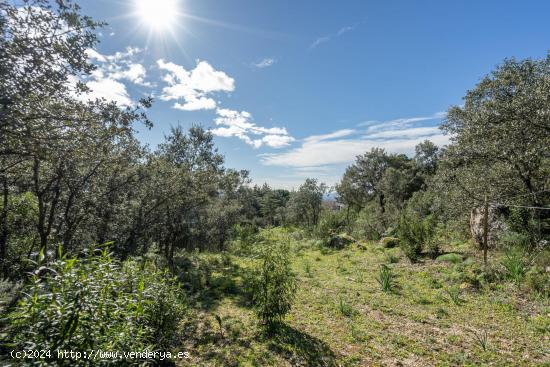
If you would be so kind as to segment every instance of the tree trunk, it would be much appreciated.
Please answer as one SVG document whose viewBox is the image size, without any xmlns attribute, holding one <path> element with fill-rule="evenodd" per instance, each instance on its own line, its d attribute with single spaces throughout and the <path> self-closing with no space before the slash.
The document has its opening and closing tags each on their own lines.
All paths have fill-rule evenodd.
<svg viewBox="0 0 550 367">
<path fill-rule="evenodd" d="M 3 275 L 5 271 L 5 265 L 7 258 L 8 234 L 8 218 L 9 192 L 7 178 L 5 175 L 2 175 L 2 204 L 3 202 L 2 211 L 0 214 L 0 224 L 1 228 L 0 235 L 0 271 Z"/>
</svg>

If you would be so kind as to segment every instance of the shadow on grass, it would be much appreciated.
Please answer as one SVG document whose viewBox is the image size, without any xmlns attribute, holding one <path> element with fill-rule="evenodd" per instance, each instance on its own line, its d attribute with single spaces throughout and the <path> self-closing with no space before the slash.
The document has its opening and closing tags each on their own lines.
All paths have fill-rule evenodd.
<svg viewBox="0 0 550 367">
<path fill-rule="evenodd" d="M 326 343 L 319 339 L 285 324 L 279 324 L 270 334 L 266 336 L 269 349 L 277 353 L 290 362 L 294 366 L 337 366 L 334 353 Z"/>
<path fill-rule="evenodd" d="M 188 297 L 189 306 L 193 308 L 205 311 L 211 311 L 215 310 L 223 299 L 228 298 L 232 298 L 236 300 L 238 304 L 244 307 L 250 307 L 250 297 L 244 286 L 249 275 L 249 271 L 233 262 L 228 257 L 224 260 L 216 257 L 208 258 L 189 255 L 185 257 L 181 257 L 177 260 L 174 272 L 183 285 Z"/>
</svg>

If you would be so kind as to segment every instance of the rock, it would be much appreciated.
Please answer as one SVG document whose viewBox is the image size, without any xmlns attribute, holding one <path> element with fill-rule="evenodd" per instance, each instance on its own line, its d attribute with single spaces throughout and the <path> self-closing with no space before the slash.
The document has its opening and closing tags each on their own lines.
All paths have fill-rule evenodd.
<svg viewBox="0 0 550 367">
<path fill-rule="evenodd" d="M 504 219 L 504 216 L 500 209 L 495 207 L 489 207 L 488 218 L 488 244 L 489 248 L 495 248 L 499 241 L 501 234 L 509 229 Z M 472 237 L 476 246 L 481 249 L 483 246 L 484 207 L 476 207 L 471 210 L 470 221 L 470 228 Z"/>
<path fill-rule="evenodd" d="M 345 247 L 354 242 L 354 239 L 349 236 L 345 234 L 340 234 L 336 235 L 333 235 L 330 239 L 328 245 L 333 248 L 336 248 L 340 249 Z"/>
</svg>

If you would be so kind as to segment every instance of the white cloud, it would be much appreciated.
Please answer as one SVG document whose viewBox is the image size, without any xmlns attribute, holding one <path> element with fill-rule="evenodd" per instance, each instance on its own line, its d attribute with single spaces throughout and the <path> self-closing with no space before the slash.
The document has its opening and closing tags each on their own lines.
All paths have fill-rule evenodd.
<svg viewBox="0 0 550 367">
<path fill-rule="evenodd" d="M 95 60 L 102 62 L 106 62 L 107 61 L 106 57 L 97 52 L 96 50 L 92 49 L 86 49 L 85 52 L 88 58 L 88 59 Z"/>
<path fill-rule="evenodd" d="M 104 98 L 109 101 L 113 101 L 122 106 L 132 106 L 133 103 L 126 89 L 125 85 L 115 80 L 107 78 L 102 79 L 93 80 L 86 83 L 91 92 L 87 94 L 81 98 L 82 100 L 93 99 L 100 98 L 98 99 Z"/>
<path fill-rule="evenodd" d="M 414 153 L 415 146 L 420 142 L 427 139 L 441 146 L 449 143 L 449 137 L 444 135 L 437 126 L 430 126 L 410 127 L 410 124 L 428 120 L 423 118 L 410 118 L 388 121 L 393 129 L 379 128 L 388 124 L 377 123 L 378 129 L 363 131 L 348 129 L 339 130 L 328 134 L 311 136 L 304 139 L 301 146 L 281 153 L 260 154 L 262 163 L 271 166 L 281 166 L 297 168 L 312 167 L 320 167 L 331 165 L 349 164 L 359 155 L 375 147 L 383 148 L 392 153 L 402 153 L 410 155 Z M 399 129 L 394 128 L 398 120 L 402 127 L 405 120 L 408 127 Z"/>
<path fill-rule="evenodd" d="M 208 109 L 212 109 L 216 108 L 217 104 L 215 100 L 211 98 L 211 94 L 218 92 L 232 92 L 235 88 L 235 81 L 224 72 L 215 70 L 210 64 L 205 61 L 199 61 L 197 65 L 193 70 L 189 71 L 181 66 L 171 62 L 165 62 L 162 58 L 157 61 L 158 67 L 166 72 L 163 79 L 167 86 L 162 89 L 161 99 L 168 101 L 172 100 L 183 101 L 174 103 L 174 108 L 190 111 L 195 110 Z"/>
<path fill-rule="evenodd" d="M 137 56 L 144 50 L 134 47 L 128 47 L 124 50 L 111 55 L 104 55 L 93 49 L 88 49 L 85 51 L 90 61 L 95 64 L 97 68 L 87 77 L 81 81 L 91 90 L 76 97 L 82 101 L 93 100 L 97 98 L 104 98 L 109 101 L 113 101 L 122 106 L 132 106 L 134 103 L 131 98 L 123 81 L 129 82 L 136 85 L 149 87 L 152 85 L 145 80 L 147 75 L 145 67 L 136 60 Z M 76 79 L 72 82 L 76 83 Z"/>
<path fill-rule="evenodd" d="M 271 135 L 267 135 L 262 138 L 262 142 L 268 146 L 274 148 L 281 148 L 289 145 L 289 143 L 295 140 L 291 136 L 285 135 L 277 135 L 269 134 Z"/>
<path fill-rule="evenodd" d="M 216 101 L 211 98 L 203 97 L 189 96 L 184 104 L 176 102 L 173 106 L 173 108 L 182 110 L 187 111 L 206 110 L 215 109 L 217 104 Z"/>
<path fill-rule="evenodd" d="M 258 62 L 253 64 L 255 67 L 261 69 L 269 67 L 275 64 L 277 60 L 273 58 L 264 58 L 264 59 Z"/>
<path fill-rule="evenodd" d="M 273 127 L 269 128 L 260 126 L 252 122 L 252 115 L 246 111 L 238 111 L 227 109 L 218 108 L 216 112 L 218 115 L 214 121 L 218 127 L 212 130 L 212 134 L 222 137 L 236 137 L 255 148 L 258 148 L 264 145 L 274 148 L 281 148 L 287 146 L 295 139 L 287 133 L 286 127 Z"/>
</svg>

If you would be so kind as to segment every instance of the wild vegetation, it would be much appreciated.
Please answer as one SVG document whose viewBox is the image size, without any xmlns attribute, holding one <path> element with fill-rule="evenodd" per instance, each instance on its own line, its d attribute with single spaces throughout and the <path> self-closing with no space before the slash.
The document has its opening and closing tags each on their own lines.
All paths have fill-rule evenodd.
<svg viewBox="0 0 550 367">
<path fill-rule="evenodd" d="M 0 241 L 2 365 L 100 365 L 113 364 L 337 366 L 378 365 L 550 365 L 550 56 L 541 60 L 506 60 L 465 94 L 463 105 L 451 107 L 442 128 L 450 136 L 452 143 L 441 148 L 429 141 L 419 143 L 412 157 L 375 148 L 357 157 L 333 189 L 313 178 L 292 191 L 251 184 L 247 172 L 227 169 L 209 131 L 201 127 L 174 128 L 154 150 L 138 142 L 134 131 L 138 124 L 152 125 L 146 113 L 154 100 L 147 98 L 127 109 L 107 100 L 82 101 L 83 81 L 94 69 L 85 52 L 97 44 L 96 30 L 103 25 L 84 15 L 73 1 L 26 0 L 24 8 L 0 0 Z M 79 359 L 58 357 L 56 351 L 171 351 L 171 358 L 147 357 L 111 359 L 107 355 Z M 470 226 L 472 212 L 488 217 L 487 244 L 473 236 Z M 52 354 L 37 359 L 11 358 L 10 351 L 49 350 Z M 338 202 L 331 206 L 326 194 L 334 191 Z M 489 246 L 487 263 L 483 258 L 483 246 Z M 188 352 L 185 358 L 172 357 L 179 352 Z"/>
</svg>

